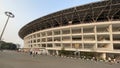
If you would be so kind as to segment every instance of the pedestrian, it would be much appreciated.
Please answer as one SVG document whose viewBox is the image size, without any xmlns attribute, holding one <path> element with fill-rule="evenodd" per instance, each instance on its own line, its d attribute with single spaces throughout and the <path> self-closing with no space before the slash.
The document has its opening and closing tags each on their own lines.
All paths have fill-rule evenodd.
<svg viewBox="0 0 120 68">
<path fill-rule="evenodd" d="M 38 52 L 34 53 L 37 55 L 38 55 Z"/>
<path fill-rule="evenodd" d="M 32 55 L 32 51 L 30 51 L 30 55 Z"/>
<path fill-rule="evenodd" d="M 33 56 L 34 58 L 35 56 L 35 51 L 32 52 Z"/>
</svg>

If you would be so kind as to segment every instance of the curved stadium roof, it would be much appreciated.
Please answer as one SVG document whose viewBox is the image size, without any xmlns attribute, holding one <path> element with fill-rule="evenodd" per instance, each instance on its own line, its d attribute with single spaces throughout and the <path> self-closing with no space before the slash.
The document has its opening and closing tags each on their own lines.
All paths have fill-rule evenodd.
<svg viewBox="0 0 120 68">
<path fill-rule="evenodd" d="M 92 23 L 102 21 L 116 20 L 120 20 L 120 0 L 107 0 L 105 1 L 101 1 L 97 2 L 84 5 L 71 8 L 63 10 L 47 15 L 37 19 L 27 24 L 23 27 L 21 28 L 19 32 L 19 36 L 23 39 L 26 35 L 33 33 L 37 31 L 49 28 L 54 27 L 64 26 L 69 25 L 69 21 L 72 21 L 72 24 L 77 24 L 88 23 Z"/>
</svg>

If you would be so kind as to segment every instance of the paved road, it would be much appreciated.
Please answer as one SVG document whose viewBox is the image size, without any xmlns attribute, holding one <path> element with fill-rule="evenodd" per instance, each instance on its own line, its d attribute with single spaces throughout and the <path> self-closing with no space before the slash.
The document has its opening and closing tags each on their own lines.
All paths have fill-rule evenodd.
<svg viewBox="0 0 120 68">
<path fill-rule="evenodd" d="M 119 68 L 120 66 L 120 64 L 113 64 L 111 65 L 107 63 L 103 62 L 98 62 L 87 60 L 76 59 L 66 58 L 57 57 L 53 56 L 49 56 L 41 55 L 33 57 L 28 54 L 24 53 L 20 53 L 12 51 L 3 51 L 5 52 L 0 52 L 0 68 Z"/>
</svg>

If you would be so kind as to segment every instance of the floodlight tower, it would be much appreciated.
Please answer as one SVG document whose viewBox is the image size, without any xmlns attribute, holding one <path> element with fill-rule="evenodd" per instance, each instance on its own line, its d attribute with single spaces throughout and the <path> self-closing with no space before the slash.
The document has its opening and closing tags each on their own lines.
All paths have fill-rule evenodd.
<svg viewBox="0 0 120 68">
<path fill-rule="evenodd" d="M 9 19 L 10 18 L 14 18 L 15 16 L 14 17 L 13 13 L 7 11 L 6 13 L 5 11 L 5 15 L 8 16 L 8 17 L 5 24 L 1 34 L 0 37 L 0 41 L 1 41 L 3 34 L 8 23 Z"/>
</svg>

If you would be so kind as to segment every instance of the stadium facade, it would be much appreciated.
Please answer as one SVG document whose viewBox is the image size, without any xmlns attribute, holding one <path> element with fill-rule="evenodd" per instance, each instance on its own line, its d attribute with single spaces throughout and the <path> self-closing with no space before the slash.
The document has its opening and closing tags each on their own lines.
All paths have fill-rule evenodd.
<svg viewBox="0 0 120 68">
<path fill-rule="evenodd" d="M 120 56 L 120 0 L 104 0 L 106 1 L 102 1 L 96 2 L 74 7 L 59 11 L 56 12 L 42 17 L 31 22 L 22 27 L 19 32 L 19 36 L 24 40 L 24 51 L 34 50 L 40 52 L 45 52 L 48 54 L 54 54 L 58 55 L 61 49 L 62 51 L 63 47 L 66 51 L 76 53 L 80 53 L 81 56 L 83 52 L 84 53 L 93 53 L 97 56 L 94 57 L 100 57 L 98 58 L 106 59 L 109 57 L 114 58 L 118 58 L 116 57 Z"/>
</svg>

